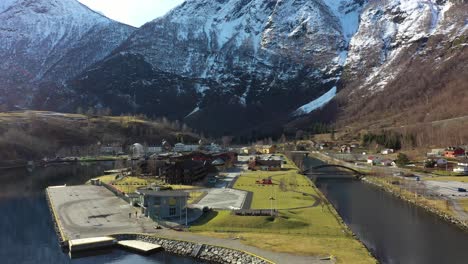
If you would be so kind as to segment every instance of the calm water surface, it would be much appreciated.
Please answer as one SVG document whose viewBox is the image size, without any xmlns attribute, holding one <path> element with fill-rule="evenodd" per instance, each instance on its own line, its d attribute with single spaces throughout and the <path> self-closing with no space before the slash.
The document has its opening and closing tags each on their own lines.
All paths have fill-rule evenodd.
<svg viewBox="0 0 468 264">
<path fill-rule="evenodd" d="M 36 169 L 30 172 L 24 169 L 18 170 L 0 171 L 0 263 L 5 264 L 13 263 L 17 264 L 24 263 L 44 264 L 49 263 L 74 263 L 78 264 L 111 263 L 126 264 L 135 263 L 139 264 L 156 263 L 179 263 L 183 264 L 202 263 L 189 258 L 184 258 L 164 253 L 158 253 L 148 257 L 130 253 L 116 249 L 101 255 L 70 260 L 67 254 L 63 253 L 59 246 L 43 190 L 49 185 L 74 184 L 80 184 L 91 178 L 102 174 L 104 170 L 113 168 L 113 162 L 72 164 Z"/>
<path fill-rule="evenodd" d="M 336 208 L 343 219 L 364 244 L 368 247 L 381 263 L 424 264 L 468 264 L 468 233 L 428 213 L 370 185 L 350 178 L 346 179 L 330 178 L 322 177 L 316 181 L 319 188 Z M 317 165 L 320 161 L 309 159 L 305 162 L 309 166 Z"/>
</svg>

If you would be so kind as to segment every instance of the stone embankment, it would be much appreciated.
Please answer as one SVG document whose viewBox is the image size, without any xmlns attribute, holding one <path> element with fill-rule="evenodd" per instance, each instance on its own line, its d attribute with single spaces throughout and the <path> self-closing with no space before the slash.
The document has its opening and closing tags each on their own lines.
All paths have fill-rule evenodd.
<svg viewBox="0 0 468 264">
<path fill-rule="evenodd" d="M 271 264 L 272 262 L 247 252 L 213 245 L 199 244 L 187 241 L 175 240 L 148 235 L 138 234 L 122 234 L 112 236 L 119 240 L 138 240 L 161 245 L 166 252 L 189 257 L 193 257 L 204 261 L 226 264 Z"/>
<path fill-rule="evenodd" d="M 372 181 L 366 178 L 361 179 L 361 180 L 367 183 L 375 186 L 407 202 L 424 209 L 425 210 L 435 215 L 448 222 L 456 225 L 462 229 L 463 229 L 468 232 L 468 223 L 466 223 L 452 216 L 440 211 L 435 208 L 422 204 L 415 200 L 411 199 L 409 199 L 403 195 L 399 194 L 401 193 L 396 192 L 382 184 Z"/>
</svg>

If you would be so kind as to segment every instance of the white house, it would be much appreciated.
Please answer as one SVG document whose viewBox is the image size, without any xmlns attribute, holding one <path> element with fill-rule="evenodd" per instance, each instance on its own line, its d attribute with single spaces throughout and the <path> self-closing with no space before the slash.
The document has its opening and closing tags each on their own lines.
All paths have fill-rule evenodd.
<svg viewBox="0 0 468 264">
<path fill-rule="evenodd" d="M 173 151 L 176 152 L 184 152 L 185 150 L 185 144 L 181 143 L 176 143 L 174 146 Z"/>
<path fill-rule="evenodd" d="M 394 153 L 394 150 L 392 149 L 385 149 L 381 151 L 381 154 L 386 155 Z"/>
<path fill-rule="evenodd" d="M 468 159 L 466 159 L 458 161 L 457 165 L 463 167 L 468 167 Z"/>
<path fill-rule="evenodd" d="M 143 145 L 142 145 L 138 143 L 134 143 L 130 148 L 130 153 L 132 158 L 141 158 L 145 156 L 145 151 Z"/>
<path fill-rule="evenodd" d="M 457 166 L 459 167 L 455 167 L 453 170 L 453 172 L 458 173 L 464 175 L 468 175 L 468 167 L 464 166 Z"/>
<path fill-rule="evenodd" d="M 214 143 L 212 143 L 206 147 L 208 151 L 213 152 L 221 152 L 222 150 L 222 148 L 218 145 Z"/>
<path fill-rule="evenodd" d="M 147 154 L 158 154 L 163 152 L 163 148 L 160 146 L 148 146 L 147 149 Z"/>
<path fill-rule="evenodd" d="M 186 145 L 182 143 L 176 143 L 173 149 L 174 152 L 190 152 L 195 151 L 199 149 L 199 145 Z"/>
</svg>

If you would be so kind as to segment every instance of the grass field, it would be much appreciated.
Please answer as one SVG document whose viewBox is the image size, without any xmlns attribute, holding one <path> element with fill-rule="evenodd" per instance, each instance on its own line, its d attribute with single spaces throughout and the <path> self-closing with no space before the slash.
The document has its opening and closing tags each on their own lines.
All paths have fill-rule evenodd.
<svg viewBox="0 0 468 264">
<path fill-rule="evenodd" d="M 468 183 L 468 176 L 441 176 L 439 177 L 424 177 L 423 180 L 432 181 L 455 181 Z"/>
<path fill-rule="evenodd" d="M 204 235 L 223 237 L 237 236 L 246 244 L 274 251 L 308 255 L 328 256 L 332 255 L 336 257 L 338 263 L 376 263 L 375 259 L 370 256 L 366 248 L 352 236 L 351 232 L 342 223 L 338 215 L 334 209 L 312 183 L 304 176 L 297 173 L 297 169 L 291 161 L 287 160 L 285 171 L 269 172 L 260 171 L 246 172 L 241 175 L 235 184 L 234 188 L 253 192 L 252 209 L 267 209 L 271 208 L 270 196 L 276 198 L 273 203 L 274 207 L 279 209 L 279 217 L 261 216 L 240 216 L 232 215 L 230 211 L 214 211 L 204 216 L 191 226 L 190 230 Z M 275 185 L 265 185 L 256 184 L 255 180 L 270 177 Z M 279 184 L 283 180 L 283 184 Z"/>
<path fill-rule="evenodd" d="M 110 175 L 106 175 L 98 177 L 103 183 L 112 184 L 116 188 L 121 191 L 127 193 L 131 193 L 135 192 L 138 188 L 148 186 L 153 183 L 159 186 L 163 186 L 169 188 L 173 190 L 194 190 L 189 192 L 190 194 L 188 202 L 190 204 L 197 201 L 205 195 L 205 192 L 197 191 L 195 190 L 199 187 L 188 185 L 169 185 L 165 184 L 159 180 L 152 178 L 129 177 L 129 176 L 123 178 L 116 181 L 117 174 L 112 174 Z"/>
<path fill-rule="evenodd" d="M 468 199 L 461 199 L 457 201 L 457 202 L 463 207 L 464 211 L 468 213 Z"/>
</svg>

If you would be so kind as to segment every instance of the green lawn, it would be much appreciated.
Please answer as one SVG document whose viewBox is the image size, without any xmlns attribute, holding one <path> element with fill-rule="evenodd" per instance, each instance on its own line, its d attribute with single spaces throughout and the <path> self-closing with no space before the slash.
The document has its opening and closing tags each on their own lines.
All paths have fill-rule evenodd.
<svg viewBox="0 0 468 264">
<path fill-rule="evenodd" d="M 124 192 L 129 193 L 135 192 L 138 188 L 147 186 L 153 183 L 159 186 L 170 188 L 174 190 L 179 190 L 196 189 L 200 187 L 188 185 L 171 185 L 165 184 L 160 180 L 153 178 L 146 178 L 127 176 L 116 181 L 117 174 L 112 174 L 110 175 L 106 175 L 98 177 L 102 182 L 110 184 L 111 182 L 114 187 Z"/>
<path fill-rule="evenodd" d="M 212 236 L 229 236 L 234 234 L 242 239 L 243 243 L 269 250 L 299 254 L 325 256 L 334 255 L 339 263 L 373 263 L 377 262 L 369 254 L 366 248 L 352 236 L 351 232 L 341 223 L 341 219 L 312 183 L 304 176 L 297 173 L 297 169 L 289 159 L 285 171 L 271 172 L 256 171 L 243 173 L 236 182 L 234 188 L 253 192 L 252 209 L 269 209 L 271 205 L 269 198 L 275 196 L 279 213 L 279 217 L 261 216 L 240 216 L 232 215 L 230 211 L 214 211 L 205 215 L 190 227 L 190 231 Z M 255 184 L 256 180 L 272 177 L 274 185 L 267 185 Z M 285 184 L 281 188 L 279 183 L 282 179 Z M 308 207 L 299 209 L 289 209 L 297 207 Z M 304 196 L 301 192 L 309 194 Z"/>
<path fill-rule="evenodd" d="M 267 172 L 262 171 L 248 172 L 241 175 L 233 188 L 253 192 L 253 200 L 251 206 L 252 209 L 267 209 L 271 207 L 271 203 L 270 199 L 272 196 L 275 200 L 273 202 L 275 208 L 284 209 L 298 207 L 311 206 L 315 201 L 314 197 L 302 195 L 302 193 L 317 195 L 315 190 L 307 179 L 301 175 L 298 175 L 295 170 L 288 170 L 290 171 Z M 256 181 L 271 177 L 274 184 L 272 185 L 268 185 L 256 184 Z M 284 187 L 280 188 L 280 181 L 284 181 Z"/>
</svg>

